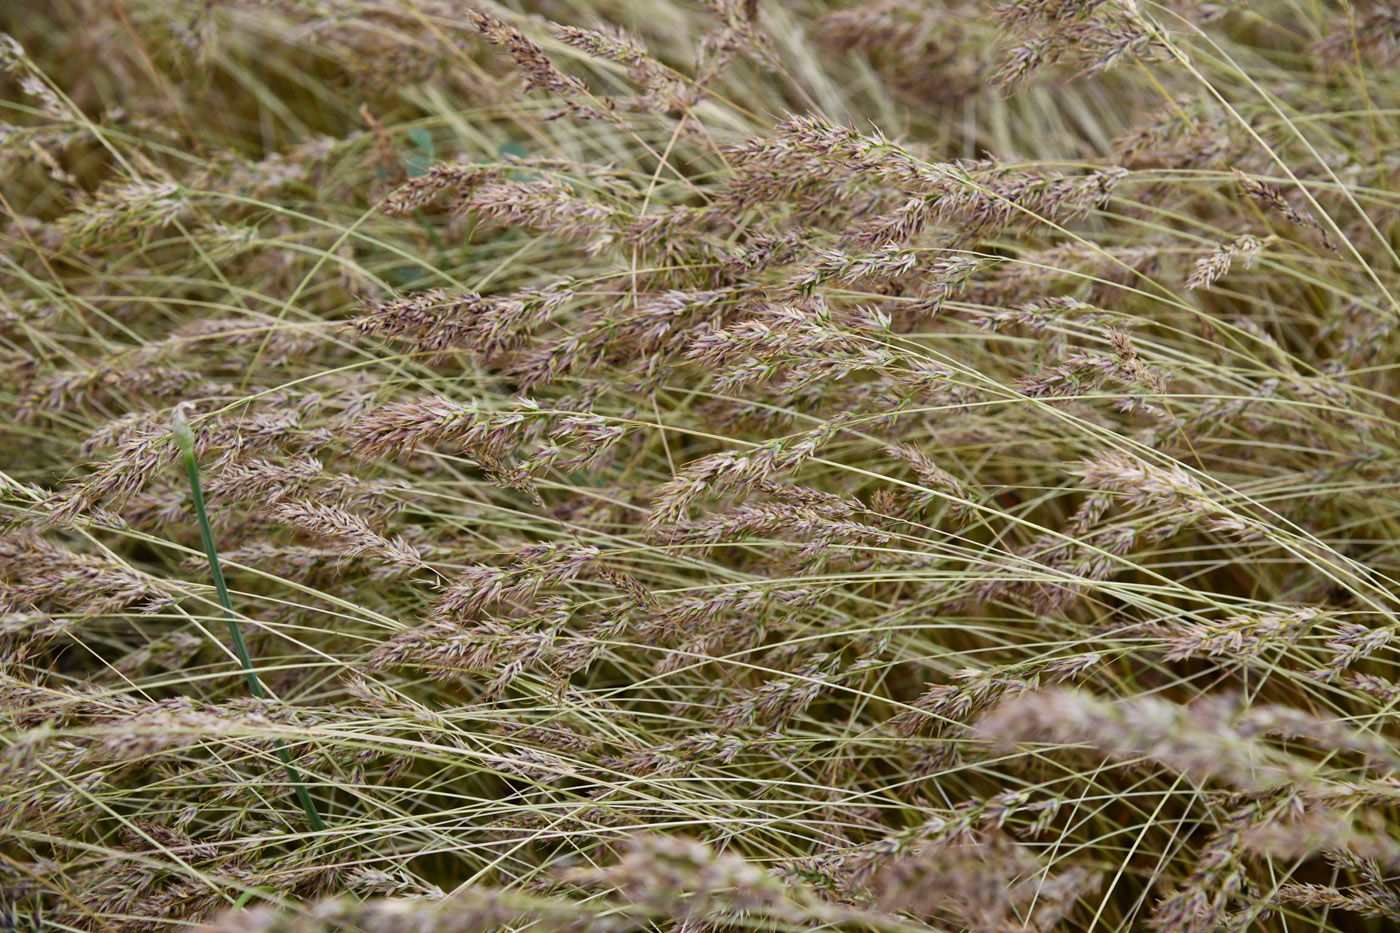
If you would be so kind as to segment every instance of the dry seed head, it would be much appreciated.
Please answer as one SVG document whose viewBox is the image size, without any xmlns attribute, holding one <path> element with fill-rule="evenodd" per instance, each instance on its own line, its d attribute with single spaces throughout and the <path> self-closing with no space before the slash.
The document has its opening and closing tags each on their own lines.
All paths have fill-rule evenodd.
<svg viewBox="0 0 1400 933">
<path fill-rule="evenodd" d="M 420 552 L 401 537 L 388 538 L 373 530 L 365 519 L 337 506 L 299 499 L 293 501 L 274 504 L 268 511 L 271 518 L 304 533 L 334 541 L 344 557 L 350 559 L 371 555 L 405 567 L 425 566 Z"/>
</svg>

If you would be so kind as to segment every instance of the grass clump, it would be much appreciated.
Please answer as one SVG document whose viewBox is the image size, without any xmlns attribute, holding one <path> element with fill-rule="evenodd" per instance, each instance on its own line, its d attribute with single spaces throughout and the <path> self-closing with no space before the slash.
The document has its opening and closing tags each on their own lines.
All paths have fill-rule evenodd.
<svg viewBox="0 0 1400 933">
<path fill-rule="evenodd" d="M 1400 12 L 1390 5 L 1087 3 L 530 3 L 64 0 L 19 13 L 0 7 L 0 431 L 0 891 L 17 929 L 299 931 L 601 930 L 1370 930 L 1400 919 L 1395 632 L 1400 576 L 1396 354 Z M 232 618 L 236 653 L 215 633 Z"/>
</svg>

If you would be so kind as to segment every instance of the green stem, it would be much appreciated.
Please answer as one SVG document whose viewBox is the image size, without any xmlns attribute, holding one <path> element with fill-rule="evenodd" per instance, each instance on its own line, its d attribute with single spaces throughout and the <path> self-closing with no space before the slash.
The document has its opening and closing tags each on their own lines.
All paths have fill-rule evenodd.
<svg viewBox="0 0 1400 933">
<path fill-rule="evenodd" d="M 250 691 L 255 698 L 265 698 L 265 693 L 256 673 L 238 622 L 233 612 L 231 601 L 222 571 L 205 506 L 193 444 L 193 433 L 178 414 L 174 434 L 177 444 L 182 450 L 202 539 L 219 601 L 224 610 L 235 650 L 245 674 Z M 288 778 L 313 830 L 319 832 L 325 830 L 325 826 L 311 797 L 292 761 L 287 745 L 280 737 L 275 742 L 275 749 L 284 766 Z"/>
</svg>

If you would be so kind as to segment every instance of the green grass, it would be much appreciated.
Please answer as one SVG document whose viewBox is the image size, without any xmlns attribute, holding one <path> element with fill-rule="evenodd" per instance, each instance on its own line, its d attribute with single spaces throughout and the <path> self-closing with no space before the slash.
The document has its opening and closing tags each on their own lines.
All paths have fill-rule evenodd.
<svg viewBox="0 0 1400 933">
<path fill-rule="evenodd" d="M 189 480 L 192 501 L 208 563 L 218 599 L 226 614 L 230 636 L 238 659 L 244 670 L 250 694 L 259 699 L 266 699 L 266 693 L 257 675 L 231 601 L 219 558 L 204 500 L 195 450 L 196 437 L 177 407 L 172 434 L 173 440 L 180 451 Z M 275 745 L 278 756 L 282 761 L 289 780 L 313 830 L 321 833 L 326 829 L 314 803 L 293 764 L 285 742 L 277 738 Z"/>
</svg>

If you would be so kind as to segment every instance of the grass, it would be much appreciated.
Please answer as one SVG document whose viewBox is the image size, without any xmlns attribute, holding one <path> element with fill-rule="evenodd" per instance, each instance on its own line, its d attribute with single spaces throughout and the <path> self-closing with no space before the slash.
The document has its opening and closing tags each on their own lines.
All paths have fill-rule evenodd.
<svg viewBox="0 0 1400 933">
<path fill-rule="evenodd" d="M 191 497 L 203 544 L 218 599 L 227 617 L 229 631 L 236 655 L 244 671 L 250 694 L 257 699 L 266 699 L 266 694 L 257 675 L 231 602 L 206 509 L 195 451 L 195 435 L 177 407 L 171 436 L 181 453 L 189 480 Z M 284 741 L 277 738 L 275 745 L 276 751 L 311 828 L 317 832 L 325 831 L 325 825 L 293 764 Z"/>
<path fill-rule="evenodd" d="M 1400 15 L 1392 5 L 1075 3 L 536 3 L 62 0 L 0 17 L 0 450 L 0 912 L 19 930 L 433 933 L 446 930 L 1371 931 L 1398 920 L 1396 630 L 1400 578 L 1396 338 Z"/>
</svg>

